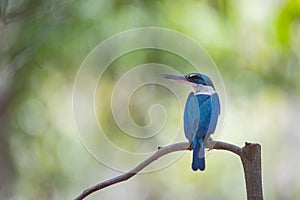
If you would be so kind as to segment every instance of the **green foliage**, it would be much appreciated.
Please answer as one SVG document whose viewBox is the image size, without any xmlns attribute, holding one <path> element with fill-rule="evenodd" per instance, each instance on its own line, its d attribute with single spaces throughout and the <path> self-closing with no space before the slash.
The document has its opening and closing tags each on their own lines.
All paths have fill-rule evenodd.
<svg viewBox="0 0 300 200">
<path fill-rule="evenodd" d="M 278 41 L 279 41 L 281 45 L 288 45 L 291 41 L 292 37 L 296 37 L 293 33 L 297 28 L 300 18 L 300 5 L 299 1 L 295 0 L 290 0 L 285 3 L 278 16 L 277 19 L 276 29 L 278 37 Z"/>
</svg>

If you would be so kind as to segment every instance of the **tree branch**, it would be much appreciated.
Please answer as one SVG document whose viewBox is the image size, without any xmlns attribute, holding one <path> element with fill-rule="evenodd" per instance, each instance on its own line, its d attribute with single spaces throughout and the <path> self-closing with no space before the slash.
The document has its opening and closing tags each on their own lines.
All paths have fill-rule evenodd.
<svg viewBox="0 0 300 200">
<path fill-rule="evenodd" d="M 262 188 L 261 179 L 260 154 L 260 150 L 258 156 L 255 152 L 252 148 L 252 153 L 249 154 L 248 150 L 247 145 L 251 145 L 247 142 L 245 147 L 241 148 L 232 144 L 227 143 L 218 141 L 208 140 L 205 147 L 210 149 L 226 150 L 239 155 L 242 161 L 244 168 L 246 183 L 248 200 L 255 200 L 262 199 Z M 122 182 L 127 180 L 135 175 L 140 171 L 153 162 L 159 158 L 169 153 L 178 151 L 187 150 L 191 150 L 191 145 L 187 142 L 183 142 L 179 143 L 173 144 L 163 147 L 159 147 L 157 151 L 151 156 L 138 165 L 134 168 L 128 172 L 118 176 L 99 183 L 84 190 L 81 194 L 77 196 L 74 200 L 81 200 L 93 193 L 114 184 Z M 251 167 L 255 167 L 255 178 L 251 172 Z M 253 163 L 252 161 L 251 155 L 256 155 L 256 158 Z M 249 192 L 256 193 L 249 196 Z M 257 145 L 259 144 L 250 144 L 252 145 Z M 261 191 L 255 191 L 259 189 Z M 257 156 L 260 158 L 258 160 Z"/>
<path fill-rule="evenodd" d="M 262 182 L 261 165 L 261 146 L 258 144 L 248 143 L 246 142 L 244 147 L 242 149 L 242 153 L 240 156 L 243 166 L 247 192 L 247 199 L 250 200 L 262 200 L 263 198 Z"/>
</svg>

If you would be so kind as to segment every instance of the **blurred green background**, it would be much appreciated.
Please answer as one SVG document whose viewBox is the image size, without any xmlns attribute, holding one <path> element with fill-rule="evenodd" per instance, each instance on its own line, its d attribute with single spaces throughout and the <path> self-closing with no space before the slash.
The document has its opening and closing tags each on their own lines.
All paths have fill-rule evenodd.
<svg viewBox="0 0 300 200">
<path fill-rule="evenodd" d="M 119 32 L 138 27 L 155 26 L 173 29 L 188 35 L 204 46 L 219 68 L 225 83 L 227 99 L 226 113 L 221 140 L 243 146 L 245 141 L 261 143 L 262 147 L 263 182 L 265 199 L 300 199 L 300 159 L 299 155 L 300 135 L 300 0 L 256 1 L 213 0 L 199 1 L 173 1 L 169 0 L 153 1 L 135 1 L 115 0 L 107 1 L 87 0 L 83 1 L 59 0 L 1 0 L 0 27 L 0 182 L 0 199 L 72 199 L 85 188 L 100 181 L 120 173 L 104 166 L 90 156 L 80 143 L 76 133 L 72 111 L 72 89 L 76 74 L 82 61 L 98 43 Z M 242 167 L 238 157 L 227 152 L 214 151 L 207 159 L 208 167 L 205 172 L 193 172 L 190 168 L 190 152 L 186 152 L 180 159 L 170 166 L 158 171 L 137 176 L 124 183 L 118 184 L 93 195 L 87 199 L 245 199 L 246 195 Z M 122 62 L 131 66 L 134 58 L 144 63 L 164 60 L 158 52 L 153 53 L 149 52 L 147 56 L 137 54 Z M 112 87 L 110 82 L 125 70 L 113 67 L 108 72 L 106 82 L 108 91 Z M 139 124 L 144 122 L 136 112 L 134 118 Z M 112 120 L 106 120 L 106 126 L 116 128 Z"/>
</svg>

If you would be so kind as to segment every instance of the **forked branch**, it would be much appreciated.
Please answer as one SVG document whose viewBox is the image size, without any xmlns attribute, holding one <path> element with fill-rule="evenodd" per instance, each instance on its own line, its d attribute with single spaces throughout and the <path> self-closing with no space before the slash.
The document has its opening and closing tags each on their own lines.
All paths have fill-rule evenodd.
<svg viewBox="0 0 300 200">
<path fill-rule="evenodd" d="M 239 155 L 242 161 L 244 169 L 247 190 L 247 194 L 248 200 L 259 200 L 263 199 L 262 191 L 261 174 L 260 145 L 256 144 L 246 143 L 245 147 L 241 148 L 237 146 L 225 142 L 215 141 L 209 140 L 206 144 L 206 148 L 213 149 L 222 150 L 226 150 Z M 74 200 L 81 200 L 93 193 L 114 184 L 122 182 L 127 180 L 135 175 L 147 166 L 159 158 L 169 153 L 178 151 L 187 150 L 191 150 L 189 142 L 182 142 L 180 143 L 173 144 L 163 147 L 159 147 L 157 151 L 151 156 L 139 164 L 134 168 L 128 172 L 118 176 L 99 183 L 86 189 L 79 195 Z M 254 167 L 254 173 L 252 170 Z"/>
</svg>

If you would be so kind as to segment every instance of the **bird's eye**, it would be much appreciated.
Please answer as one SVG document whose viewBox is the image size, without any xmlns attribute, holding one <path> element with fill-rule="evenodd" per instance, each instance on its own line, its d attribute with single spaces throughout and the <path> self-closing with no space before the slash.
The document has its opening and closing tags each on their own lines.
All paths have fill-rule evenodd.
<svg viewBox="0 0 300 200">
<path fill-rule="evenodd" d="M 189 80 L 194 81 L 201 79 L 199 77 L 194 75 L 191 75 L 187 77 Z"/>
</svg>

